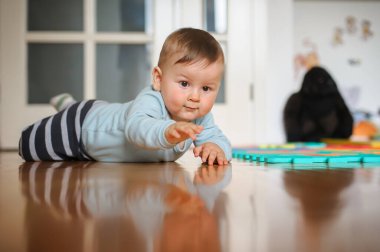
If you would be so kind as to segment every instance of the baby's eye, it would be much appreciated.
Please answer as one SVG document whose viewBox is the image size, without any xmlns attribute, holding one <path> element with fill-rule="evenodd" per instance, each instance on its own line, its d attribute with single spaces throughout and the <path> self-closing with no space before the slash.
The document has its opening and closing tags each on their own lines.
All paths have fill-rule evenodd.
<svg viewBox="0 0 380 252">
<path fill-rule="evenodd" d="M 188 87 L 189 85 L 189 83 L 185 81 L 181 81 L 180 84 L 182 87 Z"/>
<path fill-rule="evenodd" d="M 211 90 L 211 88 L 207 86 L 203 86 L 205 87 L 202 87 L 203 91 L 205 91 L 206 92 Z"/>
</svg>

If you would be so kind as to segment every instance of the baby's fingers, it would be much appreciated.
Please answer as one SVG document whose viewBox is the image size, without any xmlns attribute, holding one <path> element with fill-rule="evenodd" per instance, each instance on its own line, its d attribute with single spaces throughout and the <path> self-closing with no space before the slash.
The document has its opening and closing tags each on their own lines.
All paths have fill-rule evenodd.
<svg viewBox="0 0 380 252">
<path fill-rule="evenodd" d="M 191 129 L 186 129 L 185 132 L 192 140 L 196 140 L 196 136 L 195 132 Z"/>
<path fill-rule="evenodd" d="M 228 164 L 228 162 L 224 154 L 225 153 L 219 152 L 217 155 L 217 161 L 218 165 L 224 165 Z"/>
<path fill-rule="evenodd" d="M 178 138 L 182 137 L 181 136 L 180 132 L 176 129 L 173 129 L 170 133 L 173 137 Z"/>
<path fill-rule="evenodd" d="M 213 165 L 217 157 L 217 155 L 216 151 L 211 151 L 208 156 L 208 165 Z"/>
<path fill-rule="evenodd" d="M 186 127 L 184 130 L 184 131 L 188 136 L 194 140 L 196 139 L 196 134 L 202 133 L 200 132 L 204 129 L 203 128 L 202 126 L 198 126 L 198 125 L 193 124 L 189 127 Z"/>
<path fill-rule="evenodd" d="M 210 149 L 206 148 L 202 148 L 202 151 L 200 155 L 203 163 L 207 163 L 206 162 L 208 159 L 210 153 Z"/>
<path fill-rule="evenodd" d="M 194 131 L 196 134 L 200 134 L 203 130 L 203 126 L 199 125 L 194 125 Z"/>
<path fill-rule="evenodd" d="M 193 149 L 193 152 L 195 157 L 199 157 L 201 152 L 202 152 L 202 150 L 203 146 L 201 145 L 202 146 L 198 146 Z"/>
</svg>

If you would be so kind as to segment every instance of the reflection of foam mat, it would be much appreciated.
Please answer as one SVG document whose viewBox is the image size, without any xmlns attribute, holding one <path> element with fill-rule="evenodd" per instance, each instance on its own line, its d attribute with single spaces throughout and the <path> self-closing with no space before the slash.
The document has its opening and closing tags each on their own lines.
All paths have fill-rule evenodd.
<svg viewBox="0 0 380 252">
<path fill-rule="evenodd" d="M 276 145 L 259 146 L 250 148 L 239 148 L 233 149 L 233 157 L 237 159 L 242 159 L 252 161 L 261 162 L 269 164 L 275 163 L 306 164 L 312 164 L 325 163 L 329 164 L 342 163 L 380 163 L 380 149 L 370 146 L 362 146 L 358 147 L 357 145 L 349 146 L 319 144 L 311 143 L 304 144 L 293 144 L 280 145 L 274 146 Z"/>
</svg>

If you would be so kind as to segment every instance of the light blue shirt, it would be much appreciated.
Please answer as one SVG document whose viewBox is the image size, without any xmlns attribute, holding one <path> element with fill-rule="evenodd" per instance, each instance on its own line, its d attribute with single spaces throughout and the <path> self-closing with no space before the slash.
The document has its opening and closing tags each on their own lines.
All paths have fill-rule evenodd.
<svg viewBox="0 0 380 252">
<path fill-rule="evenodd" d="M 85 117 L 82 128 L 82 139 L 85 149 L 89 155 L 97 161 L 112 162 L 149 162 L 174 161 L 181 157 L 191 146 L 193 142 L 192 139 L 187 139 L 182 145 L 178 144 L 170 144 L 165 137 L 165 131 L 167 127 L 176 122 L 170 118 L 160 92 L 153 90 L 150 85 L 142 90 L 135 100 L 125 103 L 117 103 L 97 102 Z M 203 117 L 196 119 L 193 123 L 204 126 L 204 130 L 199 134 L 194 142 L 195 147 L 207 142 L 211 142 L 217 144 L 224 152 L 227 159 L 230 160 L 232 155 L 230 142 L 214 122 L 212 114 L 208 113 Z"/>
</svg>

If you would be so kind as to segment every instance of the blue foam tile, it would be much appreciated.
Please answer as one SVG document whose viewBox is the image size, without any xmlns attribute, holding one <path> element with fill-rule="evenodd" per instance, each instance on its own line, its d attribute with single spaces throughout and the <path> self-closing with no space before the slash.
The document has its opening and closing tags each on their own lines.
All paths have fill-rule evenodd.
<svg viewBox="0 0 380 252">
<path fill-rule="evenodd" d="M 300 156 L 298 157 L 294 157 L 293 162 L 295 164 L 302 164 L 319 163 L 326 163 L 328 158 L 325 156 Z"/>
<path fill-rule="evenodd" d="M 254 154 L 255 161 L 260 162 L 265 162 L 265 160 L 267 157 L 271 157 L 274 155 L 272 154 Z"/>
<path fill-rule="evenodd" d="M 368 162 L 366 163 L 362 163 L 362 168 L 380 168 L 380 162 Z"/>
<path fill-rule="evenodd" d="M 378 155 L 366 155 L 362 157 L 362 162 L 365 163 L 380 163 L 380 156 Z"/>
<path fill-rule="evenodd" d="M 275 156 L 265 157 L 264 160 L 266 163 L 292 163 L 293 159 L 293 157 L 289 156 L 281 155 L 277 155 Z"/>
<path fill-rule="evenodd" d="M 360 162 L 362 161 L 362 157 L 358 155 L 346 156 L 342 155 L 344 156 L 329 156 L 327 162 L 330 163 L 341 163 L 356 162 Z"/>
<path fill-rule="evenodd" d="M 329 169 L 353 169 L 360 168 L 362 167 L 362 163 L 358 162 L 348 162 L 342 163 L 344 162 L 341 162 L 337 163 L 329 163 L 328 166 Z"/>
<path fill-rule="evenodd" d="M 247 153 L 244 151 L 240 151 L 233 153 L 235 154 L 235 158 L 239 158 L 237 159 L 243 158 L 243 156 Z"/>
</svg>

